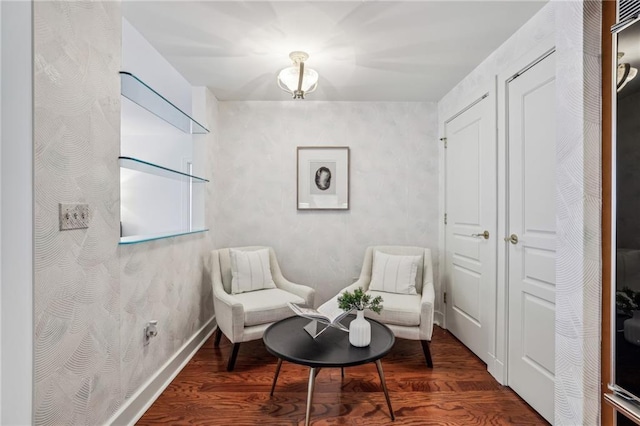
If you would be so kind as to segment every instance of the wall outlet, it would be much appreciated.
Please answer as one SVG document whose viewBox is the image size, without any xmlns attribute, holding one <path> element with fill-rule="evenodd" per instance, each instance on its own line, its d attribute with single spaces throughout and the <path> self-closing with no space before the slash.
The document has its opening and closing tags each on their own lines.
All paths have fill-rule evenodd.
<svg viewBox="0 0 640 426">
<path fill-rule="evenodd" d="M 158 334 L 157 325 L 158 321 L 156 320 L 151 320 L 146 324 L 144 328 L 143 345 L 145 346 L 149 344 L 150 339 L 157 336 Z"/>
<path fill-rule="evenodd" d="M 60 230 L 83 229 L 88 228 L 90 219 L 89 214 L 89 204 L 65 204 L 59 203 L 59 218 Z"/>
</svg>

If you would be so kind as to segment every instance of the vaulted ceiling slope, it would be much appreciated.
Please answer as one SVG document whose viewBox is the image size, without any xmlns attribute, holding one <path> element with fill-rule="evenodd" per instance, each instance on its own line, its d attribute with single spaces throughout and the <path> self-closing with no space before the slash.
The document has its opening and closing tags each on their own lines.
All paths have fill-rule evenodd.
<svg viewBox="0 0 640 426">
<path fill-rule="evenodd" d="M 123 14 L 175 68 L 194 86 L 209 86 L 219 100 L 291 100 L 290 95 L 277 88 L 276 79 L 278 71 L 290 65 L 288 56 L 291 51 L 302 50 L 311 54 L 306 64 L 320 73 L 319 88 L 308 98 L 315 100 L 350 101 L 437 101 L 539 10 L 547 1 L 248 1 L 124 1 Z"/>
</svg>

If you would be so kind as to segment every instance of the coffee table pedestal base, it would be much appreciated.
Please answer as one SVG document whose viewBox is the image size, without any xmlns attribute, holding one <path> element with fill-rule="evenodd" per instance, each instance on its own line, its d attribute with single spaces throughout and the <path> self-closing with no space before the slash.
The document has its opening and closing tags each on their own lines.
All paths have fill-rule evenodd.
<svg viewBox="0 0 640 426">
<path fill-rule="evenodd" d="M 310 414 L 311 410 L 316 377 L 320 371 L 320 368 L 311 367 L 309 373 L 306 410 L 305 421 L 305 426 L 309 426 L 310 422 Z M 376 360 L 375 362 L 385 397 L 392 421 L 395 421 L 395 417 L 387 388 L 384 374 L 380 360 Z M 273 382 L 270 395 L 273 396 L 273 394 L 281 366 L 283 360 L 278 359 L 275 376 Z M 344 377 L 344 371 L 342 368 L 342 377 Z"/>
</svg>

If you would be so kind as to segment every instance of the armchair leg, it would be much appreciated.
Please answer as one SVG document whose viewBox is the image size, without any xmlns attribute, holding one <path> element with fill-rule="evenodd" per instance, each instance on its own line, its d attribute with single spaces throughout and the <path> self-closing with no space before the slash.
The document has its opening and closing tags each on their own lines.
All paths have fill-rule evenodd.
<svg viewBox="0 0 640 426">
<path fill-rule="evenodd" d="M 227 367 L 227 371 L 232 371 L 234 368 L 239 348 L 240 344 L 241 343 L 234 343 L 232 350 L 232 352 L 229 359 Z"/>
<path fill-rule="evenodd" d="M 425 340 L 421 340 L 421 343 L 427 365 L 429 368 L 433 368 L 433 364 L 432 360 L 429 346 L 429 342 Z"/>
<path fill-rule="evenodd" d="M 215 333 L 214 346 L 214 347 L 218 347 L 219 346 L 222 335 L 222 332 L 219 326 L 218 327 Z"/>
</svg>

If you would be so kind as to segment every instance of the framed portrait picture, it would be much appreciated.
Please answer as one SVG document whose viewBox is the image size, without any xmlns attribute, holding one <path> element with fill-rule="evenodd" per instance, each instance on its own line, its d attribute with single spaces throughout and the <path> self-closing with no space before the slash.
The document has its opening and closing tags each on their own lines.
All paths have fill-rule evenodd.
<svg viewBox="0 0 640 426">
<path fill-rule="evenodd" d="M 349 210 L 349 174 L 350 170 L 349 159 L 349 147 L 340 147 L 330 146 L 326 147 L 297 147 L 297 210 Z"/>
</svg>

